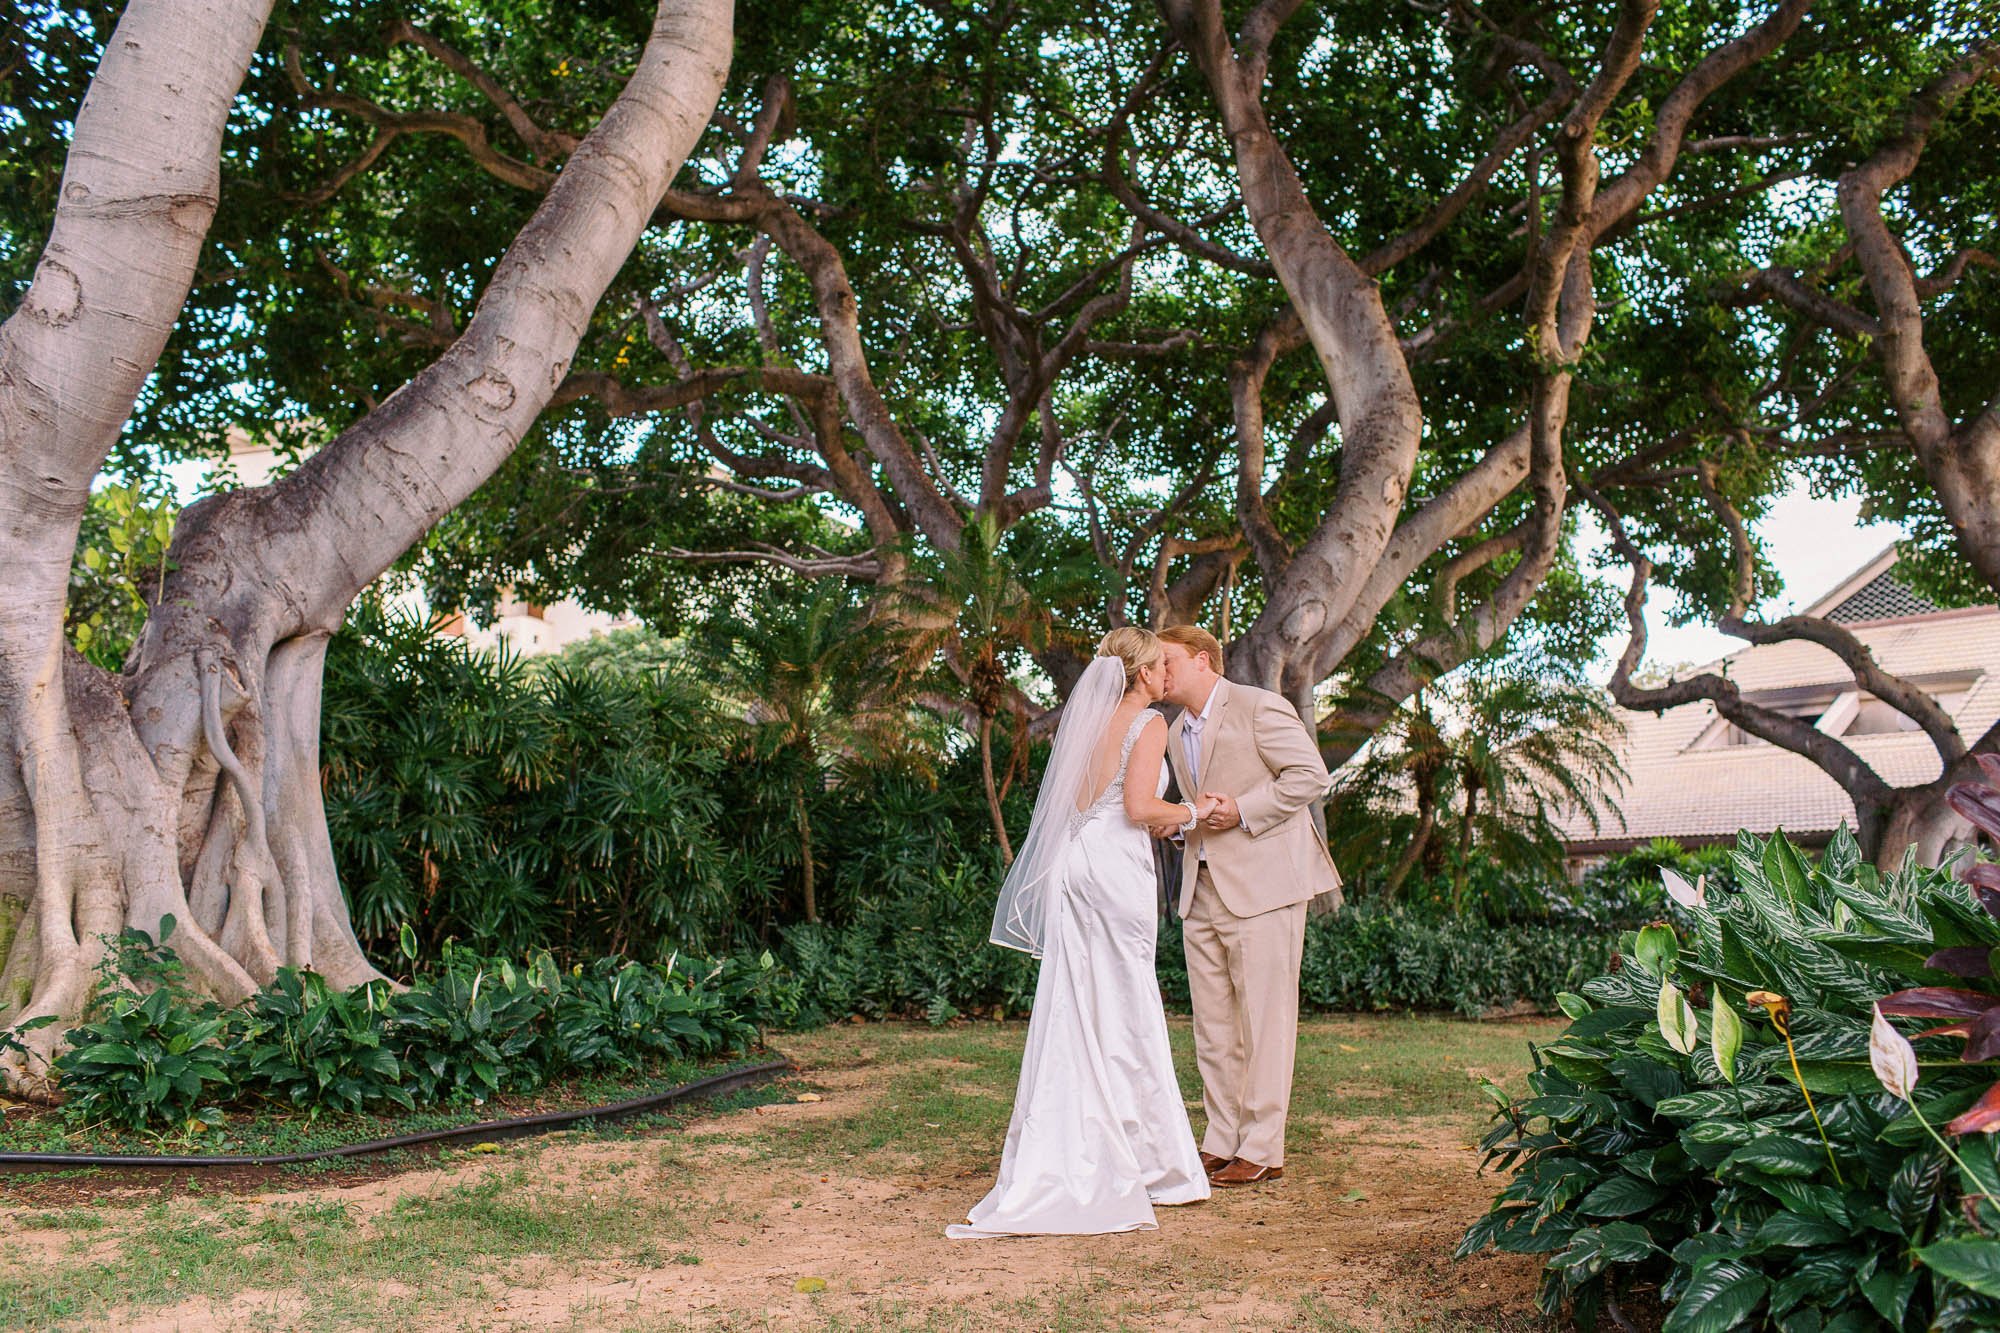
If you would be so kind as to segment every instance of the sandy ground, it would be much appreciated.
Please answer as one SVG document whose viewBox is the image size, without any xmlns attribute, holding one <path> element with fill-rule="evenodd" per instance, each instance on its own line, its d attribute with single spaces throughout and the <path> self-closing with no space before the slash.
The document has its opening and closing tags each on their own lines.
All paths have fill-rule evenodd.
<svg viewBox="0 0 2000 1333">
<path fill-rule="evenodd" d="M 1463 1122 L 1360 1120 L 1324 1122 L 1315 1149 L 1294 1158 L 1282 1183 L 1218 1193 L 1206 1204 L 1162 1211 L 1159 1231 L 1115 1236 L 952 1242 L 942 1234 L 990 1184 L 988 1165 L 929 1175 L 839 1175 L 762 1154 L 757 1146 L 772 1128 L 840 1118 L 872 1095 L 866 1068 L 817 1072 L 824 1100 L 759 1107 L 706 1121 L 675 1141 L 552 1142 L 510 1150 L 509 1158 L 567 1197 L 611 1189 L 669 1194 L 700 1224 L 684 1242 L 700 1262 L 587 1262 L 570 1267 L 534 1259 L 484 1283 L 482 1301 L 430 1307 L 438 1327 L 947 1327 L 1316 1328 L 1529 1327 L 1536 1264 L 1492 1255 L 1455 1265 L 1449 1256 L 1465 1226 L 1488 1206 L 1495 1184 L 1479 1175 Z M 338 1189 L 251 1196 L 252 1206 L 294 1204 L 337 1196 L 358 1225 L 381 1219 L 403 1198 L 440 1192 L 483 1170 L 508 1169 L 508 1161 L 458 1162 Z M 303 1310 L 300 1294 L 247 1292 L 221 1304 L 200 1299 L 119 1323 L 144 1333 L 200 1328 L 291 1325 Z"/>
<path fill-rule="evenodd" d="M 681 1129 L 619 1139 L 563 1137 L 525 1141 L 376 1178 L 228 1193 L 255 1218 L 337 1202 L 359 1235 L 378 1231 L 393 1244 L 399 1203 L 441 1198 L 496 1174 L 554 1207 L 613 1206 L 659 1220 L 658 1244 L 563 1262 L 538 1256 L 427 1283 L 422 1271 L 380 1287 L 354 1308 L 420 1311 L 407 1327 L 577 1329 L 1081 1329 L 1522 1330 L 1545 1327 L 1532 1311 L 1537 1262 L 1525 1256 L 1450 1257 L 1466 1226 L 1488 1208 L 1498 1182 L 1477 1172 L 1476 1120 L 1392 1117 L 1306 1121 L 1283 1181 L 1160 1212 L 1159 1231 L 1110 1236 L 950 1242 L 943 1233 L 990 1185 L 999 1145 L 955 1145 L 907 1156 L 888 1148 L 845 1156 L 825 1146 L 883 1099 L 880 1068 L 841 1062 L 831 1052 L 820 1066 L 808 1055 L 800 1084 L 807 1098 L 714 1115 Z M 105 1326 L 156 1333 L 172 1330 L 354 1326 L 308 1288 L 252 1291 L 115 1314 Z M 77 1238 L 25 1229 L 11 1235 L 13 1255 L 76 1264 Z"/>
</svg>

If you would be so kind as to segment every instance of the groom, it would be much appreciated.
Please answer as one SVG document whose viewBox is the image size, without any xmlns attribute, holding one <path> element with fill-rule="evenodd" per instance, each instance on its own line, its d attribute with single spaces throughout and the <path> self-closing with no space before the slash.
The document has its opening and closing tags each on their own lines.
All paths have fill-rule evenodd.
<svg viewBox="0 0 2000 1333">
<path fill-rule="evenodd" d="M 1221 802 L 1208 819 L 1187 832 L 1179 906 L 1191 995 L 1196 1059 L 1203 1081 L 1207 1125 L 1200 1153 L 1212 1184 L 1225 1187 L 1257 1184 L 1283 1175 L 1285 1126 L 1294 1068 L 1301 959 L 1307 901 L 1326 891 L 1338 895 L 1340 878 L 1309 811 L 1331 784 L 1313 737 L 1288 701 L 1276 693 L 1223 679 L 1223 652 L 1215 637 L 1195 626 L 1177 626 L 1158 632 L 1165 651 L 1166 699 L 1183 708 L 1170 730 L 1166 752 L 1182 794 L 1218 794 Z"/>
</svg>

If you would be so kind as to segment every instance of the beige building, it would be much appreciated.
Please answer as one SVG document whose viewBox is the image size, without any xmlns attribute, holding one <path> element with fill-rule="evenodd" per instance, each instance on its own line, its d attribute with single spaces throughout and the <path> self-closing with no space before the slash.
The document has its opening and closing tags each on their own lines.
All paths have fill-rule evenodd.
<svg viewBox="0 0 2000 1333">
<path fill-rule="evenodd" d="M 546 605 L 526 602 L 507 592 L 498 600 L 494 621 L 485 627 L 472 624 L 463 614 L 453 613 L 440 622 L 439 633 L 465 637 L 473 647 L 490 651 L 504 646 L 517 656 L 536 656 L 554 652 L 571 643 L 639 623 L 635 617 L 609 615 L 567 600 Z M 239 486 L 251 487 L 264 485 L 290 468 L 291 460 L 275 450 L 268 438 L 256 439 L 233 427 L 228 434 L 229 452 L 227 472 Z M 390 605 L 416 615 L 429 614 L 429 606 L 420 589 L 405 588 L 389 593 Z"/>
<path fill-rule="evenodd" d="M 1843 789 L 1808 759 L 1751 737 L 1719 717 L 1711 704 L 1701 701 L 1656 714 L 1619 711 L 1628 730 L 1622 761 L 1629 777 L 1615 797 L 1623 815 L 1606 814 L 1597 832 L 1579 817 L 1563 819 L 1574 869 L 1662 836 L 1690 846 L 1732 842 L 1739 828 L 1765 834 L 1780 828 L 1801 843 L 1820 844 L 1843 822 L 1854 823 L 1854 805 Z M 1969 744 L 2000 719 L 2000 606 L 1946 611 L 1932 605 L 1894 577 L 1894 547 L 1881 552 L 1804 612 L 1843 624 L 1868 646 L 1884 670 L 1926 688 L 1952 717 Z M 1754 703 L 1812 722 L 1821 732 L 1838 737 L 1892 786 L 1919 785 L 1940 776 L 1942 764 L 1931 740 L 1900 712 L 1856 688 L 1852 674 L 1832 653 L 1812 643 L 1786 642 L 1748 647 L 1700 669 L 1725 674 Z"/>
</svg>

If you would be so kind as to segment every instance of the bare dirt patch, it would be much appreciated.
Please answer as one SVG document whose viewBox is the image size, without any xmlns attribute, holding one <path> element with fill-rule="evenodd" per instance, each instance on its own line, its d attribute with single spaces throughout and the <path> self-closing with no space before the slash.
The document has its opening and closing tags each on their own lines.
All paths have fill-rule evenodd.
<svg viewBox="0 0 2000 1333">
<path fill-rule="evenodd" d="M 896 1121 L 894 1079 L 933 1075 L 972 1096 L 993 1098 L 993 1078 L 916 1040 L 854 1047 L 829 1037 L 800 1043 L 802 1072 L 785 1101 L 717 1114 L 676 1129 L 613 1139 L 558 1136 L 431 1162 L 377 1178 L 276 1187 L 227 1200 L 255 1221 L 283 1210 L 338 1203 L 356 1233 L 392 1246 L 424 1208 L 485 1187 L 530 1210 L 607 1210 L 616 1243 L 472 1262 L 447 1281 L 420 1284 L 405 1306 L 431 1328 L 1214 1329 L 1526 1331 L 1546 1327 L 1532 1309 L 1538 1263 L 1521 1255 L 1450 1259 L 1464 1228 L 1487 1209 L 1498 1182 L 1477 1172 L 1476 1114 L 1299 1116 L 1285 1180 L 1263 1188 L 1219 1192 L 1205 1204 L 1161 1211 L 1158 1232 L 953 1243 L 942 1234 L 991 1185 L 999 1139 L 948 1121 L 940 1128 Z M 255 1328 L 326 1322 L 318 1297 L 260 1281 L 254 1290 L 212 1292 L 151 1311 L 117 1312 L 120 1328 Z M 15 1248 L 57 1264 L 76 1244 L 58 1228 L 14 1232 Z M 853 1130 L 890 1122 L 886 1145 Z M 390 1310 L 370 1298 L 353 1307 L 386 1318 Z"/>
</svg>

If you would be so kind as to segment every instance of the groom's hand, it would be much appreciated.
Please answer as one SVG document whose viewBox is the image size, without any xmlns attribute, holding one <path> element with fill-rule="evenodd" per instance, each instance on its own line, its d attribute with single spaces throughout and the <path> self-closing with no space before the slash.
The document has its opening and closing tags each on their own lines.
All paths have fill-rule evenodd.
<svg viewBox="0 0 2000 1333">
<path fill-rule="evenodd" d="M 1204 822 L 1204 826 L 1211 831 L 1224 831 L 1238 827 L 1241 823 L 1240 812 L 1234 799 L 1230 796 L 1214 793 L 1204 793 L 1204 797 L 1212 797 L 1217 803 Z"/>
</svg>

